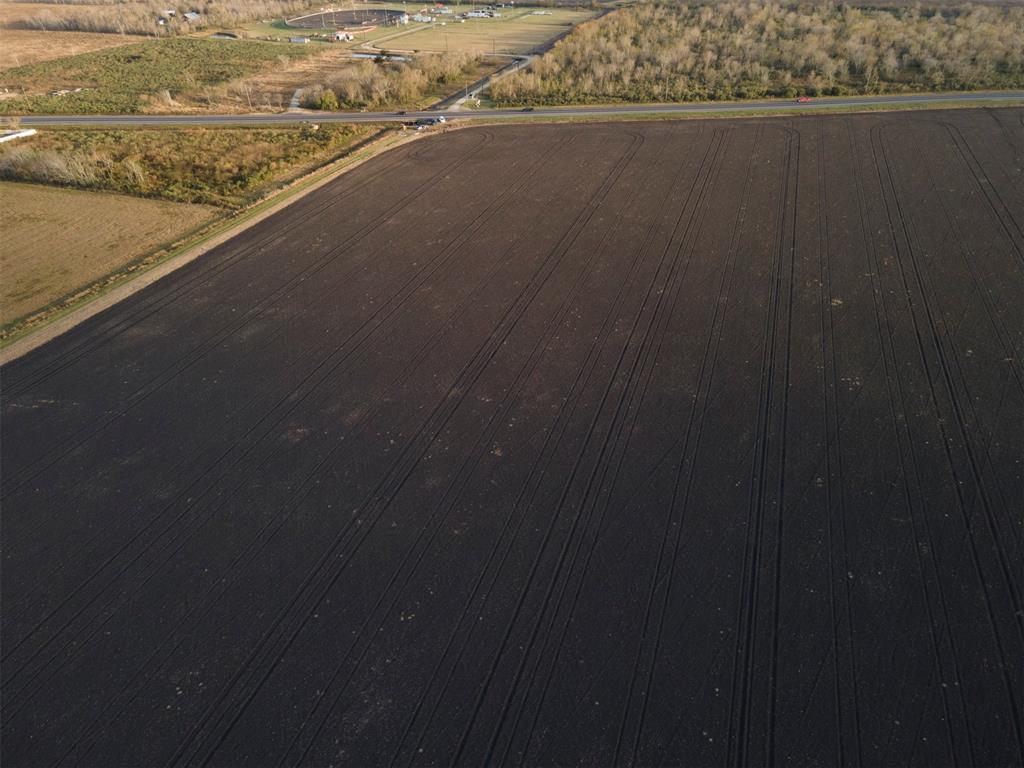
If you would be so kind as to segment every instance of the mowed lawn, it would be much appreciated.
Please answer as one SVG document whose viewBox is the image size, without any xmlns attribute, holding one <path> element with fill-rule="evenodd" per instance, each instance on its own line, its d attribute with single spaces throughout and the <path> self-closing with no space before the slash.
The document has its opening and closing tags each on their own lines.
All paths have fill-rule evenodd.
<svg viewBox="0 0 1024 768">
<path fill-rule="evenodd" d="M 534 9 L 524 11 L 503 9 L 501 18 L 468 19 L 462 24 L 438 15 L 438 23 L 419 25 L 420 29 L 375 43 L 375 47 L 392 49 L 430 51 L 461 51 L 487 53 L 528 53 L 547 43 L 579 23 L 594 17 L 595 13 L 588 11 L 545 9 L 545 15 L 533 15 Z"/>
<path fill-rule="evenodd" d="M 212 218 L 218 210 L 209 206 L 163 202 L 112 194 L 53 188 L 0 181 L 0 227 L 4 240 L 0 257 L 0 329 L 113 273 L 164 244 L 169 244 Z"/>
</svg>

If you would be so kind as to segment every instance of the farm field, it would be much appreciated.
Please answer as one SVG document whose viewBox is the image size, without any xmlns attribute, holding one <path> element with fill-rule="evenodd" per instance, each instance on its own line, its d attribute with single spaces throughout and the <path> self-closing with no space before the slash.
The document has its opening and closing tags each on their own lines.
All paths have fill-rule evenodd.
<svg viewBox="0 0 1024 768">
<path fill-rule="evenodd" d="M 1022 762 L 1024 447 L 1024 109 L 821 117 L 466 128 L 411 143 L 365 164 L 3 370 L 1 453 L 4 556 L 1 687 L 4 764 L 337 764 L 1008 765 Z"/>
<path fill-rule="evenodd" d="M 0 251 L 0 284 L 0 328 L 106 276 L 164 244 L 170 244 L 215 216 L 217 210 L 208 206 L 177 204 L 102 193 L 44 187 L 0 181 L 0 229 L 4 234 L 4 243 Z"/>
</svg>

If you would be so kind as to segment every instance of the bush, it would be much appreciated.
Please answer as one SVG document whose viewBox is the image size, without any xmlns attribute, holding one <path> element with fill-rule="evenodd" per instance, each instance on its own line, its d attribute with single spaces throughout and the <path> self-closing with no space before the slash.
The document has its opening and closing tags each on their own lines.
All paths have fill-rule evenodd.
<svg viewBox="0 0 1024 768">
<path fill-rule="evenodd" d="M 361 108 L 365 107 L 380 108 L 397 105 L 405 106 L 420 100 L 433 89 L 454 83 L 474 72 L 479 64 L 481 56 L 460 52 L 447 54 L 432 54 L 418 57 L 408 62 L 396 62 L 378 63 L 366 60 L 353 62 L 334 73 L 328 82 L 306 89 L 303 100 L 305 107 L 316 109 Z M 323 106 L 325 98 L 333 106 Z"/>
<path fill-rule="evenodd" d="M 340 109 L 340 103 L 335 93 L 330 90 L 324 90 L 320 95 L 316 108 L 325 111 L 336 111 Z"/>
</svg>

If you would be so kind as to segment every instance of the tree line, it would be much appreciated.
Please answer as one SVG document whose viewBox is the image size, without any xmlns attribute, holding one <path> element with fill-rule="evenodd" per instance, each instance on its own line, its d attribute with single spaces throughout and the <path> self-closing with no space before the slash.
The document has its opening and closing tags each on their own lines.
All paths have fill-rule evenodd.
<svg viewBox="0 0 1024 768">
<path fill-rule="evenodd" d="M 658 0 L 617 10 L 597 20 L 580 25 L 529 68 L 497 81 L 491 88 L 492 98 L 500 104 L 593 102 L 598 101 L 680 101 L 919 90 L 961 90 L 1024 86 L 1024 9 L 971 5 L 926 9 L 921 7 L 859 8 L 833 3 L 797 4 L 766 0 L 729 0 L 713 4 L 681 4 Z"/>
</svg>

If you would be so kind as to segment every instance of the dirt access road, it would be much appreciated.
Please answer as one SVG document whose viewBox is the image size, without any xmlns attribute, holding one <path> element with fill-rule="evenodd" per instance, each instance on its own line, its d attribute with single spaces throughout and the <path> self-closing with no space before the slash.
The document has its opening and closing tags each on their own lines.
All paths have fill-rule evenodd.
<svg viewBox="0 0 1024 768">
<path fill-rule="evenodd" d="M 404 146 L 347 174 L 172 275 L 3 369 L 3 758 L 6 765 L 527 764 L 531 765 L 1016 764 L 1022 760 L 1024 411 L 1024 109 L 779 119 L 471 128 Z"/>
</svg>

